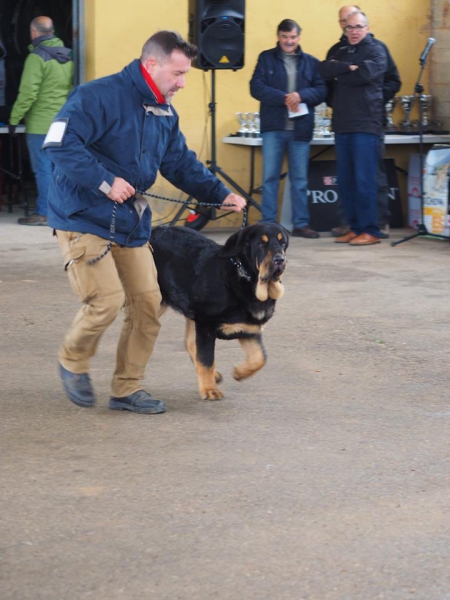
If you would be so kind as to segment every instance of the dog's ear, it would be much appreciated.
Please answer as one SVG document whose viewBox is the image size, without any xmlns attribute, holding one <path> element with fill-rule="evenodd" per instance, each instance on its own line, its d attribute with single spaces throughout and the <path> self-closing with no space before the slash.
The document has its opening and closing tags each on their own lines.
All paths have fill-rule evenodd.
<svg viewBox="0 0 450 600">
<path fill-rule="evenodd" d="M 244 244 L 247 228 L 243 228 L 229 237 L 222 249 L 220 253 L 221 256 L 228 257 L 234 256 L 240 252 Z"/>
<path fill-rule="evenodd" d="M 286 248 L 288 247 L 289 243 L 290 236 L 290 232 L 283 226 L 280 223 L 279 225 L 282 229 L 284 234 L 286 237 Z"/>
</svg>

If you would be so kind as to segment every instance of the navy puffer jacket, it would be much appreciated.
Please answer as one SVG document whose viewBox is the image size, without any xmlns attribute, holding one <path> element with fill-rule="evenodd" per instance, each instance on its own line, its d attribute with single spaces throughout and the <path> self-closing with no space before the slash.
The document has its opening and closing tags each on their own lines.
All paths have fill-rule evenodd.
<svg viewBox="0 0 450 600">
<path fill-rule="evenodd" d="M 159 103 L 141 73 L 139 60 L 135 60 L 119 73 L 84 84 L 74 90 L 55 119 L 68 125 L 62 140 L 44 143 L 44 149 L 54 163 L 53 177 L 48 196 L 48 224 L 55 229 L 93 234 L 108 239 L 110 235 L 110 227 L 113 203 L 103 190 L 112 185 L 115 177 L 122 177 L 137 190 L 145 191 L 153 185 L 159 172 L 172 184 L 199 200 L 220 204 L 230 192 L 197 158 L 194 152 L 188 149 L 184 137 L 179 129 L 178 116 L 173 106 Z M 148 205 L 140 219 L 133 198 L 117 206 L 115 242 L 132 247 L 144 245 L 149 239 L 151 228 L 151 212 Z"/>
<path fill-rule="evenodd" d="M 250 90 L 253 97 L 260 101 L 261 132 L 284 130 L 286 125 L 287 111 L 285 101 L 288 85 L 287 73 L 284 64 L 282 52 L 278 44 L 275 48 L 262 52 L 259 56 L 255 70 L 250 83 Z M 303 141 L 311 141 L 314 127 L 314 107 L 325 100 L 327 92 L 327 86 L 318 71 L 319 63 L 318 59 L 302 51 L 300 47 L 296 50 L 297 58 L 297 83 L 296 90 L 300 95 L 302 102 L 306 103 L 309 109 L 309 114 L 295 119 L 295 139 Z"/>
<path fill-rule="evenodd" d="M 333 109 L 333 129 L 335 133 L 369 133 L 379 135 L 383 134 L 384 110 L 383 88 L 384 76 L 387 66 L 387 57 L 385 49 L 369 35 L 355 45 L 347 45 L 339 47 L 332 58 L 321 63 L 320 68 L 321 73 L 326 80 L 330 82 L 332 91 L 330 103 Z M 359 69 L 351 70 L 349 65 L 356 65 Z"/>
</svg>

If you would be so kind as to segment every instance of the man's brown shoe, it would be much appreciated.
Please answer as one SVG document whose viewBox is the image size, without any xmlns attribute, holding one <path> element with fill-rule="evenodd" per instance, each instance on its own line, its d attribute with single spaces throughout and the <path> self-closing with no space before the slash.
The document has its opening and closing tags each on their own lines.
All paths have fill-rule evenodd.
<svg viewBox="0 0 450 600">
<path fill-rule="evenodd" d="M 358 237 L 358 236 L 355 232 L 351 231 L 345 235 L 338 237 L 335 239 L 335 243 L 349 243 L 354 239 Z"/>
<path fill-rule="evenodd" d="M 367 233 L 363 233 L 353 239 L 350 243 L 350 245 L 355 246 L 361 246 L 377 244 L 381 242 L 380 238 L 375 236 L 373 236 Z"/>
<path fill-rule="evenodd" d="M 350 226 L 348 225 L 341 225 L 337 227 L 332 229 L 331 230 L 331 235 L 334 237 L 338 237 L 343 236 L 350 232 Z"/>
<path fill-rule="evenodd" d="M 294 228 L 291 234 L 291 236 L 296 237 L 301 237 L 311 239 L 316 239 L 320 237 L 320 234 L 306 226 L 305 227 L 299 228 Z"/>
</svg>

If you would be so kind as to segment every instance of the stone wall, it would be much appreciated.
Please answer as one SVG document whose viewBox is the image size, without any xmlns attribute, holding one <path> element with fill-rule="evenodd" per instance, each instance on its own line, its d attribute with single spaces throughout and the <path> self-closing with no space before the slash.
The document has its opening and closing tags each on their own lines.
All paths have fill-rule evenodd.
<svg viewBox="0 0 450 600">
<path fill-rule="evenodd" d="M 441 121 L 444 128 L 450 130 L 450 0 L 431 0 L 431 20 L 430 35 L 436 39 L 436 42 L 432 48 L 428 57 L 430 70 L 429 83 L 429 92 L 434 96 L 433 101 L 433 113 L 432 117 Z"/>
</svg>

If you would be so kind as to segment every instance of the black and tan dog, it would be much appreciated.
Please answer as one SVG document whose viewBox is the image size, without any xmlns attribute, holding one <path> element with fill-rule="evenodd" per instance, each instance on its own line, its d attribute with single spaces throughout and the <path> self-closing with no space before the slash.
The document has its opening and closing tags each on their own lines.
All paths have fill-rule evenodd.
<svg viewBox="0 0 450 600">
<path fill-rule="evenodd" d="M 224 397 L 217 385 L 223 377 L 215 370 L 215 339 L 239 339 L 247 360 L 234 368 L 233 377 L 239 381 L 252 375 L 263 367 L 267 359 L 262 340 L 263 325 L 273 316 L 276 302 L 284 293 L 281 277 L 286 267 L 286 251 L 288 244 L 288 234 L 284 228 L 276 224 L 258 224 L 249 226 L 232 235 L 222 247 L 199 232 L 181 227 L 158 227 L 153 230 L 150 242 L 152 246 L 164 305 L 169 306 L 186 317 L 186 348 L 196 368 L 201 398 L 208 400 L 217 400 Z"/>
</svg>

